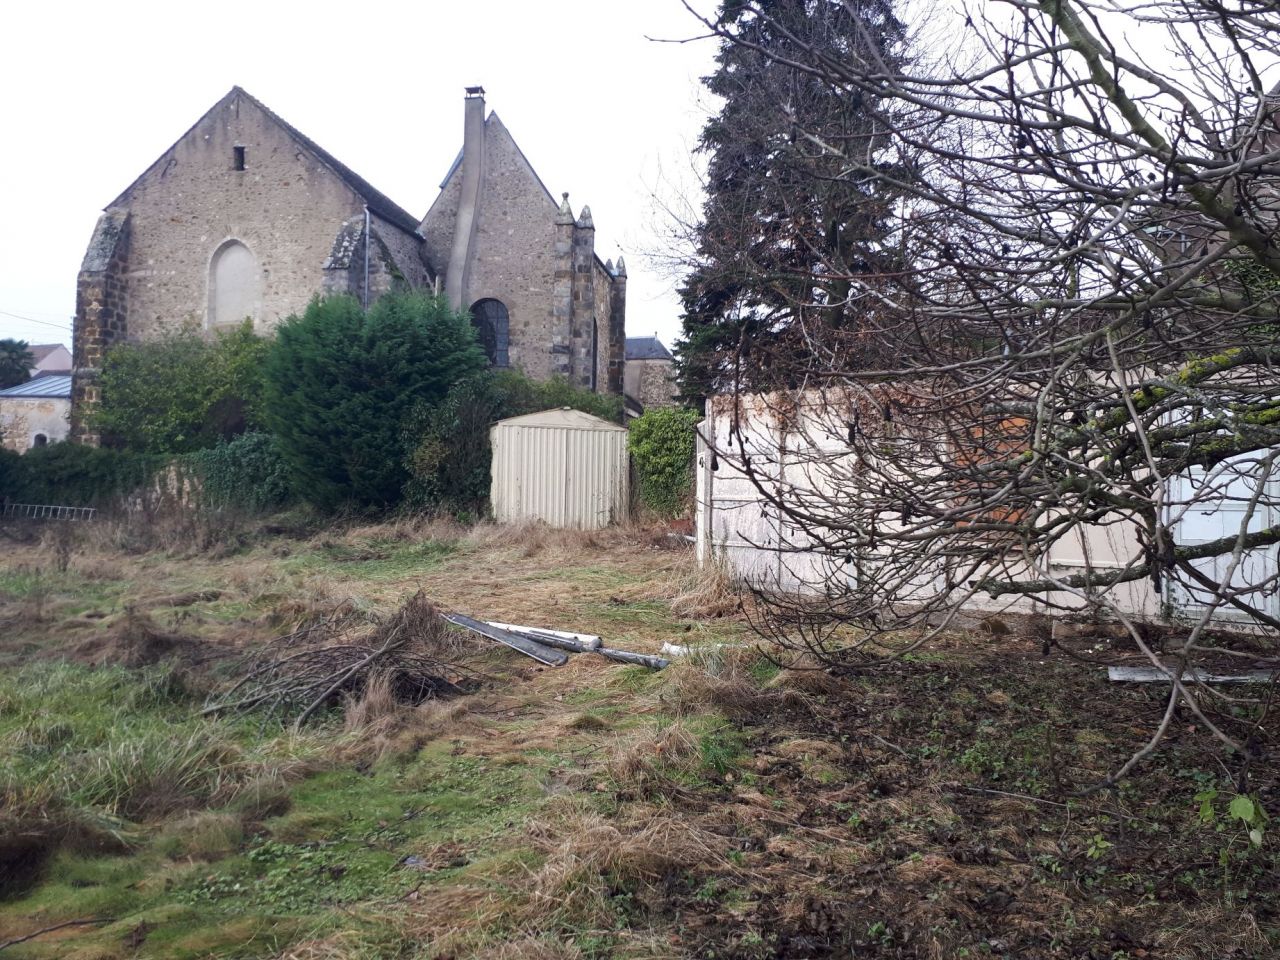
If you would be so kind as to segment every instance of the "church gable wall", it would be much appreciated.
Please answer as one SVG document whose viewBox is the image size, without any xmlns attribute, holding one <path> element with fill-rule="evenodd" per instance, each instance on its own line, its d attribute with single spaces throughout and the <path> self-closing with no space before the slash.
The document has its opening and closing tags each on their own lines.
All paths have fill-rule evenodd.
<svg viewBox="0 0 1280 960">
<path fill-rule="evenodd" d="M 418 289 L 431 289 L 433 280 L 422 258 L 423 251 L 420 238 L 408 234 L 394 225 L 376 216 L 371 216 L 372 229 L 381 242 L 390 261 L 385 265 L 393 280 Z"/>
<path fill-rule="evenodd" d="M 310 154 L 257 105 L 241 95 L 231 95 L 211 111 L 117 201 L 131 216 L 132 242 L 127 273 L 130 339 L 148 339 L 184 323 L 205 328 L 210 305 L 210 266 L 215 254 L 229 239 L 239 241 L 252 253 L 261 272 L 256 328 L 267 331 L 291 313 L 300 312 L 322 287 L 323 267 L 343 222 L 363 210 L 363 202 L 339 177 Z M 236 147 L 244 148 L 244 170 L 236 170 Z"/>
<path fill-rule="evenodd" d="M 509 316 L 509 363 L 535 378 L 546 379 L 556 372 L 557 353 L 551 311 L 555 263 L 555 219 L 557 208 L 500 121 L 492 114 L 485 126 L 484 160 L 475 241 L 463 308 L 489 296 L 505 303 Z M 456 171 L 453 180 L 461 179 Z"/>
</svg>

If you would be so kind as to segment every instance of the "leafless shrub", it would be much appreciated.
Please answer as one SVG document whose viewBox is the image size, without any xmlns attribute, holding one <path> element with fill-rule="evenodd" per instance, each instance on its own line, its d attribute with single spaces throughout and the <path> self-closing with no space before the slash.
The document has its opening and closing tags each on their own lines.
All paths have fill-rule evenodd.
<svg viewBox="0 0 1280 960">
<path fill-rule="evenodd" d="M 272 642 L 245 662 L 240 680 L 206 704 L 205 714 L 259 710 L 269 715 L 295 716 L 295 730 L 322 708 L 345 699 L 359 703 L 370 693 L 380 702 L 391 696 L 399 702 L 417 703 L 435 697 L 459 694 L 478 677 L 456 661 L 462 643 L 420 591 L 390 617 L 378 619 L 355 609 L 354 605 L 346 602 L 321 619 L 310 622 Z"/>
<path fill-rule="evenodd" d="M 765 513 L 776 577 L 760 585 L 761 629 L 772 639 L 846 669 L 902 654 L 951 628 L 961 607 L 1038 607 L 1052 614 L 1087 613 L 1120 624 L 1142 656 L 1172 671 L 1168 700 L 1151 739 L 1114 773 L 1118 778 L 1155 749 L 1182 710 L 1245 759 L 1254 729 L 1212 721 L 1205 705 L 1223 695 L 1180 679 L 1184 665 L 1246 659 L 1276 667 L 1280 450 L 1277 318 L 1280 314 L 1279 96 L 1275 84 L 1280 45 L 1271 4 L 1206 0 L 1075 0 L 970 4 L 954 18 L 941 6 L 913 50 L 883 39 L 848 3 L 776 4 L 750 1 L 702 24 L 723 41 L 722 58 L 756 64 L 742 113 L 753 132 L 766 127 L 770 169 L 788 174 L 761 180 L 752 202 L 775 214 L 784 242 L 758 242 L 758 208 L 737 212 L 746 229 L 700 233 L 701 254 L 769 287 L 755 300 L 740 296 L 721 320 L 735 333 L 705 372 L 722 395 L 713 401 L 714 457 L 753 486 Z M 1141 635 L 1134 610 L 1180 607 L 1191 628 L 1164 657 Z M 1213 646 L 1205 631 L 1221 615 L 1243 620 L 1271 641 L 1268 655 Z M 851 194 L 883 200 L 865 234 L 853 237 L 839 211 Z M 838 223 L 839 237 L 804 232 Z"/>
</svg>

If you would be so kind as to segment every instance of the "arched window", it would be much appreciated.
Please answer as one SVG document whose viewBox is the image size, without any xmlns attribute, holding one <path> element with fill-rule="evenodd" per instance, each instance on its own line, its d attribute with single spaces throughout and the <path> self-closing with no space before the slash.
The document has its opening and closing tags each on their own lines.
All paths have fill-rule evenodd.
<svg viewBox="0 0 1280 960">
<path fill-rule="evenodd" d="M 499 367 L 509 367 L 509 316 L 506 306 L 499 300 L 487 298 L 477 301 L 471 308 L 472 321 L 477 330 L 478 339 L 492 365 Z"/>
<path fill-rule="evenodd" d="M 46 435 L 41 433 L 38 433 L 33 436 L 32 443 L 33 447 L 45 447 L 48 443 L 48 439 Z"/>
<path fill-rule="evenodd" d="M 245 244 L 235 240 L 228 240 L 216 250 L 210 262 L 208 325 L 213 328 L 239 325 L 247 318 L 257 321 L 261 306 L 261 271 L 255 257 Z"/>
</svg>

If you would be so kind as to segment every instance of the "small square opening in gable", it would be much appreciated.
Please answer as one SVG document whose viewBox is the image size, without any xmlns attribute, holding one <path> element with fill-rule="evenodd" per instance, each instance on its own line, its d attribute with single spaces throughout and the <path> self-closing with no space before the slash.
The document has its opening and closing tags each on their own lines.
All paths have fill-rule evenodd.
<svg viewBox="0 0 1280 960">
<path fill-rule="evenodd" d="M 246 148 L 243 146 L 235 146 L 233 149 L 233 169 L 237 171 L 244 171 L 246 168 Z"/>
</svg>

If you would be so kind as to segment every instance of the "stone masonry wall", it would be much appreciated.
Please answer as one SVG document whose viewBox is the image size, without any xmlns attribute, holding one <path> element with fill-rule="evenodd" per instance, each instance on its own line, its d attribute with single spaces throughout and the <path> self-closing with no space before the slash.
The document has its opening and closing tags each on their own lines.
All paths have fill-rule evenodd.
<svg viewBox="0 0 1280 960">
<path fill-rule="evenodd" d="M 606 373 L 602 382 L 608 393 L 624 394 L 625 370 L 625 319 L 627 276 L 624 259 L 620 255 L 613 269 L 609 301 L 607 350 L 602 351 Z"/>
<path fill-rule="evenodd" d="M 672 361 L 664 359 L 638 360 L 626 360 L 626 375 L 627 393 L 640 402 L 646 409 L 674 405 L 677 392 Z"/>
<path fill-rule="evenodd" d="M 424 260 L 424 251 L 420 238 L 410 235 L 391 223 L 373 215 L 371 219 L 372 230 L 385 251 L 384 265 L 391 281 L 400 282 L 417 289 L 430 289 L 433 284 L 433 278 Z M 395 283 L 388 282 L 387 289 L 391 289 Z"/>
<path fill-rule="evenodd" d="M 603 393 L 608 392 L 609 330 L 613 284 L 613 276 L 597 262 L 594 265 L 594 307 L 596 346 L 594 375 L 597 391 Z"/>
<path fill-rule="evenodd" d="M 67 438 L 69 430 L 69 399 L 52 398 L 0 398 L 0 445 L 7 449 L 22 453 L 30 449 L 37 434 L 43 434 L 51 444 Z"/>
<path fill-rule="evenodd" d="M 571 378 L 576 387 L 593 388 L 594 354 L 596 346 L 596 275 L 598 268 L 595 261 L 594 242 L 595 230 L 588 207 L 584 206 L 575 228 L 573 251 L 573 277 Z"/>
<path fill-rule="evenodd" d="M 565 328 L 565 317 L 555 315 L 557 271 L 573 270 L 572 264 L 557 263 L 557 207 L 496 114 L 490 114 L 484 126 L 484 159 L 476 227 L 467 288 L 463 291 L 462 306 L 468 308 L 481 298 L 495 298 L 507 305 L 510 327 L 509 358 L 511 365 L 538 379 L 576 372 L 571 363 L 573 330 Z M 426 239 L 426 252 L 434 265 L 447 264 L 460 193 L 462 166 L 456 166 L 420 228 Z"/>
<path fill-rule="evenodd" d="M 228 238 L 239 239 L 254 255 L 262 272 L 262 315 L 256 318 L 256 329 L 269 330 L 285 316 L 302 310 L 322 285 L 322 266 L 344 221 L 363 212 L 363 201 L 331 170 L 314 158 L 252 101 L 234 92 L 198 123 L 124 194 L 119 202 L 131 213 L 133 241 L 128 270 L 129 337 L 147 340 L 184 323 L 204 328 L 208 306 L 209 264 L 214 251 Z M 233 147 L 245 147 L 245 170 L 235 171 Z"/>
<path fill-rule="evenodd" d="M 126 278 L 131 242 L 131 218 L 126 211 L 115 209 L 105 212 L 99 219 L 77 279 L 77 302 L 73 341 L 72 407 L 71 432 L 73 439 L 96 445 L 99 439 L 88 423 L 88 416 L 99 400 L 97 376 L 105 351 L 114 343 L 128 336 L 128 295 Z"/>
</svg>

